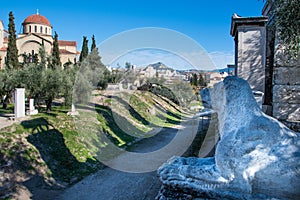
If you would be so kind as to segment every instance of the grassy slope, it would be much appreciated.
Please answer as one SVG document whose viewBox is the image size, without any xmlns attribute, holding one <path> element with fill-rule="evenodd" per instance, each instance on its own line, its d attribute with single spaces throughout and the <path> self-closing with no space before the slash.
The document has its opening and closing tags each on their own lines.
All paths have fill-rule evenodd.
<svg viewBox="0 0 300 200">
<path fill-rule="evenodd" d="M 84 109 L 80 109 L 80 116 L 76 117 L 74 122 L 74 118 L 66 114 L 68 110 L 61 107 L 55 107 L 51 113 L 41 113 L 32 117 L 28 120 L 0 130 L 0 171 L 3 175 L 2 180 L 0 177 L 0 196 L 15 185 L 33 176 L 39 176 L 49 185 L 54 185 L 60 183 L 67 185 L 77 181 L 103 167 L 103 166 L 97 159 L 97 155 L 101 154 L 101 149 L 107 145 L 107 138 L 118 147 L 125 148 L 137 139 L 143 138 L 147 136 L 146 132 L 156 127 L 161 126 L 170 127 L 180 123 L 181 119 L 184 115 L 181 109 L 168 100 L 159 97 L 147 92 L 140 92 L 138 91 L 133 94 L 124 93 L 114 96 L 108 96 L 102 95 L 101 101 L 95 100 L 96 105 L 94 109 L 96 114 L 92 115 Z M 22 176 L 24 180 L 19 180 Z"/>
</svg>

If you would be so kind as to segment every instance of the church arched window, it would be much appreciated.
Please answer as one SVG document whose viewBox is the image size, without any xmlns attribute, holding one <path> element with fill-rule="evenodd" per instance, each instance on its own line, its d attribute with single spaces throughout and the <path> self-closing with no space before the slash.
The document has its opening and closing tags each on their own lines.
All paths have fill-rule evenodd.
<svg viewBox="0 0 300 200">
<path fill-rule="evenodd" d="M 37 26 L 35 26 L 34 28 L 35 30 L 35 34 L 37 31 Z"/>
<path fill-rule="evenodd" d="M 43 27 L 41 25 L 40 27 L 40 33 L 44 32 L 43 31 Z"/>
<path fill-rule="evenodd" d="M 47 34 L 47 27 L 45 27 L 45 34 Z"/>
<path fill-rule="evenodd" d="M 31 26 L 29 24 L 29 32 L 31 32 Z"/>
</svg>

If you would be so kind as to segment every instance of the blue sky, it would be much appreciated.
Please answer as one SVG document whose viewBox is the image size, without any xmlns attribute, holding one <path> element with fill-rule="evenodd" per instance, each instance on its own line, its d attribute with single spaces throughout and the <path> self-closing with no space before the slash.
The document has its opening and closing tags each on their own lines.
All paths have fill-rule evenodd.
<svg viewBox="0 0 300 200">
<path fill-rule="evenodd" d="M 59 39 L 69 40 L 73 40 L 77 41 L 79 51 L 81 48 L 82 36 L 88 36 L 90 40 L 91 36 L 95 34 L 97 43 L 101 43 L 115 34 L 132 29 L 146 27 L 157 27 L 169 29 L 179 32 L 194 40 L 206 50 L 215 62 L 218 68 L 226 67 L 225 63 L 232 62 L 234 49 L 234 44 L 233 39 L 229 33 L 232 13 L 236 13 L 242 16 L 256 16 L 261 15 L 261 11 L 264 3 L 263 0 L 183 0 L 175 0 L 171 1 L 161 0 L 142 1 L 140 0 L 110 0 L 104 1 L 100 0 L 96 1 L 59 1 L 55 0 L 49 1 L 40 1 L 36 0 L 18 1 L 17 0 L 5 1 L 0 0 L 0 18 L 6 27 L 8 23 L 8 14 L 10 10 L 14 12 L 17 33 L 21 31 L 21 24 L 26 17 L 35 13 L 38 8 L 39 13 L 47 17 L 52 25 L 54 30 L 59 34 Z"/>
</svg>

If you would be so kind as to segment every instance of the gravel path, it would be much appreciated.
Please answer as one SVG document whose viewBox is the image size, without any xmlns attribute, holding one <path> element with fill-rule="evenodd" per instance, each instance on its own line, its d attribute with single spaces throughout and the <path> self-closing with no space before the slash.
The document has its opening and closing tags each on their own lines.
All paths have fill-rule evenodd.
<svg viewBox="0 0 300 200">
<path fill-rule="evenodd" d="M 67 189 L 55 199 L 64 200 L 62 199 L 71 200 L 95 200 L 151 200 L 155 198 L 160 188 L 161 184 L 157 176 L 156 171 L 144 173 L 130 173 L 119 171 L 108 167 L 100 171 L 87 177 L 78 183 Z M 193 119 L 185 122 L 183 127 L 178 126 L 173 128 L 164 128 L 156 135 L 150 138 L 142 140 L 131 148 L 131 152 L 153 152 L 166 146 L 172 142 L 177 138 L 177 144 L 168 150 L 170 155 L 162 155 L 161 164 L 174 155 L 180 154 L 181 145 L 184 146 L 197 131 L 198 125 Z M 116 158 L 117 161 L 131 162 L 130 160 L 126 160 L 127 156 L 125 153 Z M 150 160 L 136 164 L 140 167 L 144 167 L 152 161 Z M 170 154 L 170 152 L 174 152 L 174 154 Z"/>
</svg>

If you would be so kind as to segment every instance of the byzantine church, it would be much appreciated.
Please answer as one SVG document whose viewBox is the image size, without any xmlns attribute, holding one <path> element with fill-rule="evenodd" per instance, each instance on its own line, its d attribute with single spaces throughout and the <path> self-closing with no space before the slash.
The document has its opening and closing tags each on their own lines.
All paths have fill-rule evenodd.
<svg viewBox="0 0 300 200">
<path fill-rule="evenodd" d="M 17 36 L 16 44 L 18 49 L 19 61 L 22 62 L 23 60 L 22 54 L 29 54 L 33 55 L 38 53 L 41 45 L 44 44 L 45 50 L 47 55 L 51 55 L 52 51 L 53 43 L 54 39 L 52 36 L 52 32 L 53 28 L 51 24 L 47 18 L 38 13 L 29 16 L 24 20 L 22 24 L 23 32 Z M 64 64 L 68 62 L 76 63 L 76 60 L 78 60 L 78 55 L 80 54 L 77 50 L 77 46 L 76 41 L 59 40 L 58 42 L 59 46 L 61 63 Z M 7 50 L 8 40 L 8 31 L 4 29 L 3 23 L 0 19 L 0 69 L 4 69 Z"/>
</svg>

